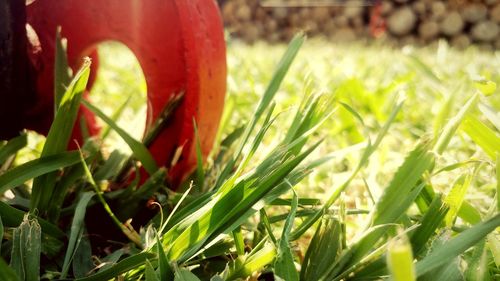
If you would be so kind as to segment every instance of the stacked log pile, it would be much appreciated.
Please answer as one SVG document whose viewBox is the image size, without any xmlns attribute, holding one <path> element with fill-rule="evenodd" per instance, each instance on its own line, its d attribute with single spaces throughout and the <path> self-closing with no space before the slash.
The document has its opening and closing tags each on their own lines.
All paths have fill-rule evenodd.
<svg viewBox="0 0 500 281">
<path fill-rule="evenodd" d="M 260 40 L 271 42 L 277 42 L 288 41 L 298 30 L 305 30 L 310 37 L 321 36 L 337 41 L 348 41 L 358 39 L 373 38 L 373 4 L 378 1 L 322 1 L 304 0 L 300 1 L 276 0 L 229 0 L 224 2 L 221 8 L 223 17 L 227 28 L 233 37 L 239 38 L 247 42 L 254 42 Z M 455 47 L 465 47 L 473 43 L 489 49 L 500 49 L 500 0 L 382 0 L 378 9 L 385 28 L 384 37 L 389 40 L 406 44 L 410 43 L 422 45 L 431 43 L 441 38 L 448 40 Z"/>
</svg>

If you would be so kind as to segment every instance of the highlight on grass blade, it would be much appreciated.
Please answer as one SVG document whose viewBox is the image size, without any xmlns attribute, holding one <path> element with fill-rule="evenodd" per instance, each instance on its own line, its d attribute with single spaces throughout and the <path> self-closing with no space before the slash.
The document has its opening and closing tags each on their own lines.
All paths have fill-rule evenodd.
<svg viewBox="0 0 500 281">
<path fill-rule="evenodd" d="M 281 59 L 268 86 L 263 95 L 251 119 L 246 127 L 235 154 L 234 160 L 238 160 L 246 144 L 257 123 L 271 103 L 291 65 L 305 40 L 305 36 L 303 33 L 299 33 L 290 42 L 287 50 Z"/>
<path fill-rule="evenodd" d="M 65 151 L 67 148 L 78 113 L 82 96 L 86 88 L 87 82 L 89 77 L 91 61 L 89 58 L 85 58 L 82 66 L 69 85 L 61 99 L 59 107 L 49 131 L 40 157 L 50 156 Z M 57 174 L 52 173 L 35 178 L 33 183 L 32 194 L 32 199 L 30 203 L 30 211 L 38 210 L 42 216 L 46 216 L 49 208 L 51 207 L 50 202 L 54 191 Z"/>
<path fill-rule="evenodd" d="M 389 270 L 391 274 L 392 280 L 397 281 L 416 281 L 415 267 L 414 269 L 413 259 L 412 248 L 406 236 L 402 235 L 397 237 L 390 241 L 388 247 L 386 257 L 387 255 L 387 265 Z"/>
<path fill-rule="evenodd" d="M 80 155 L 76 150 L 71 152 L 65 152 L 43 157 L 33 160 L 11 169 L 0 175 L 0 194 L 1 194 L 10 189 L 22 184 L 30 179 L 39 177 L 58 170 L 75 164 L 80 161 Z"/>
<path fill-rule="evenodd" d="M 69 68 L 67 56 L 67 42 L 66 38 L 62 38 L 61 33 L 61 27 L 58 27 L 56 31 L 56 47 L 55 58 L 54 93 L 54 102 L 55 114 L 58 110 L 66 90 L 71 80 L 70 68 Z"/>
</svg>

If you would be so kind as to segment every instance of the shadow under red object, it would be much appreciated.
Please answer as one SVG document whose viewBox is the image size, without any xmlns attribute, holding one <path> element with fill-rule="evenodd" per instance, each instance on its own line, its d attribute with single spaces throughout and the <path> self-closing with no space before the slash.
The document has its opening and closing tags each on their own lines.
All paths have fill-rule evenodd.
<svg viewBox="0 0 500 281">
<path fill-rule="evenodd" d="M 28 23 L 33 27 L 39 38 L 41 50 L 35 59 L 39 64 L 37 82 L 39 101 L 34 110 L 40 116 L 30 126 L 42 133 L 47 131 L 51 123 L 53 105 L 55 37 L 57 27 L 62 26 L 62 36 L 68 39 L 68 62 L 75 72 L 84 56 L 89 55 L 96 45 L 104 41 L 113 40 L 123 43 L 135 54 L 144 73 L 147 84 L 148 114 L 148 123 L 157 118 L 172 95 L 183 92 L 184 99 L 166 128 L 150 146 L 150 150 L 158 165 L 167 167 L 174 182 L 178 182 L 196 165 L 196 159 L 193 138 L 193 117 L 197 123 L 203 155 L 206 157 L 212 147 L 223 108 L 226 83 L 226 68 L 225 45 L 222 22 L 216 2 L 212 0 L 148 0 L 144 1 L 124 0 L 38 0 L 27 7 Z M 184 146 L 181 157 L 175 167 L 170 167 L 170 161 L 175 151 L 180 146 Z M 95 121 L 90 114 L 80 114 L 85 116 L 92 132 L 96 133 Z M 97 70 L 93 67 L 93 74 Z"/>
</svg>

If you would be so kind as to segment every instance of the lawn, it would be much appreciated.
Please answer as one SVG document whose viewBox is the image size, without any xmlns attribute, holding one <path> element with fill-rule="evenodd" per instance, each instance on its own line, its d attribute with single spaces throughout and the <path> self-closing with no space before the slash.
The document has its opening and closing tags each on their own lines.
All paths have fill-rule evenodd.
<svg viewBox="0 0 500 281">
<path fill-rule="evenodd" d="M 418 280 L 498 280 L 500 260 L 499 214 L 500 96 L 495 85 L 500 83 L 500 53 L 485 52 L 472 48 L 462 51 L 453 50 L 444 42 L 425 48 L 406 47 L 399 49 L 377 44 L 342 44 L 313 39 L 304 43 L 275 95 L 266 90 L 271 81 L 276 81 L 275 71 L 283 54 L 288 46 L 260 43 L 248 46 L 230 38 L 227 51 L 228 72 L 226 104 L 215 151 L 203 168 L 195 171 L 194 188 L 173 193 L 157 181 L 134 195 L 121 191 L 108 192 L 105 187 L 117 178 L 111 158 L 115 149 L 125 154 L 134 152 L 137 160 L 143 159 L 120 135 L 112 132 L 98 154 L 99 161 L 86 160 L 87 165 L 71 165 L 58 175 L 57 186 L 71 182 L 59 221 L 40 222 L 44 239 L 48 236 L 66 246 L 42 248 L 41 272 L 49 279 L 77 277 L 87 280 L 104 280 L 123 274 L 125 279 L 166 280 L 174 276 L 178 280 L 208 280 L 243 279 L 274 278 L 280 280 L 369 280 L 391 276 L 395 281 Z M 109 116 L 116 116 L 116 109 L 127 104 L 115 122 L 139 141 L 144 129 L 146 84 L 135 58 L 117 43 L 100 46 L 100 69 L 90 100 Z M 32 177 L 43 176 L 11 171 L 40 156 L 44 137 L 29 133 L 27 147 L 20 151 L 13 167 L 5 164 L 0 177 L 0 191 L 5 192 L 0 210 L 6 231 L 2 254 L 18 274 L 24 263 L 11 257 L 7 249 L 17 250 L 9 241 L 28 239 L 19 234 L 23 228 L 36 233 L 36 219 L 26 220 L 19 228 L 5 215 L 27 210 Z M 107 202 L 122 223 L 130 213 L 119 208 L 143 208 L 145 194 L 155 196 L 165 211 L 138 233 L 121 228 L 128 238 L 99 249 L 90 243 L 83 221 L 86 209 Z M 45 232 L 50 223 L 63 228 L 64 234 Z M 112 175 L 96 183 L 92 180 L 105 172 Z M 298 38 L 287 51 L 297 50 L 301 42 Z M 91 144 L 83 151 L 93 156 Z M 93 261 L 83 260 L 93 254 Z M 254 113 L 262 106 L 261 115 Z M 92 270 L 90 277 L 84 269 Z"/>
</svg>

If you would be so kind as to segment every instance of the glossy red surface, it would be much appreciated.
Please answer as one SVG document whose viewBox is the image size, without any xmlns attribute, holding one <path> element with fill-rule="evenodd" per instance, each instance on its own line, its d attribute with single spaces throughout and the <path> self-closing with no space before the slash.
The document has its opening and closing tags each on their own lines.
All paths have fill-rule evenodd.
<svg viewBox="0 0 500 281">
<path fill-rule="evenodd" d="M 68 59 L 71 67 L 76 70 L 83 56 L 89 55 L 96 45 L 104 41 L 115 40 L 125 44 L 135 55 L 140 63 L 146 79 L 148 92 L 148 124 L 159 115 L 169 99 L 174 93 L 185 92 L 184 100 L 169 125 L 151 145 L 150 150 L 158 164 L 169 168 L 172 179 L 177 183 L 196 165 L 196 159 L 193 141 L 193 117 L 198 126 L 203 154 L 207 156 L 213 144 L 223 107 L 226 83 L 226 67 L 225 46 L 222 21 L 215 0 L 141 0 L 39 0 L 28 6 L 28 22 L 37 33 L 42 50 L 32 60 L 37 62 L 38 68 L 37 84 L 40 101 L 34 110 L 40 117 L 32 127 L 41 132 L 47 132 L 52 117 L 55 38 L 57 26 L 62 26 L 62 36 L 68 39 Z M 169 165 L 174 151 L 180 146 L 184 146 L 180 160 L 173 168 Z M 97 130 L 93 117 L 86 115 L 93 134 Z M 93 74 L 97 70 L 93 66 Z"/>
</svg>

